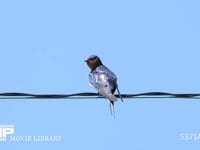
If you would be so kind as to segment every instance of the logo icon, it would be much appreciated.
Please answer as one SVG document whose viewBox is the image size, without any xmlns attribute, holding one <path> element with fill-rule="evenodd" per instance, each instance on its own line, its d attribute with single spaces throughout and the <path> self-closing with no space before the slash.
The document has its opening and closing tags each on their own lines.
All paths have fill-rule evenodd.
<svg viewBox="0 0 200 150">
<path fill-rule="evenodd" d="M 10 135 L 14 134 L 14 125 L 8 125 L 4 124 L 6 125 L 0 124 L 0 141 L 7 141 L 7 136 Z"/>
</svg>

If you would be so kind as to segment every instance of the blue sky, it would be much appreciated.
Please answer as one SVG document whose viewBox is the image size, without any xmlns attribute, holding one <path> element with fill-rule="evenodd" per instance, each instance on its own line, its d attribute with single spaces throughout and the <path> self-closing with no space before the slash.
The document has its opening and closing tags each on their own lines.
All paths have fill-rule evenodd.
<svg viewBox="0 0 200 150">
<path fill-rule="evenodd" d="M 83 1 L 79 0 L 70 1 L 64 0 L 9 0 L 0 2 L 0 50 L 1 54 L 0 65 L 1 70 L 0 81 L 0 92 L 23 92 L 39 94 L 66 94 L 82 92 L 96 92 L 88 83 L 88 76 L 89 70 L 84 62 L 85 58 L 92 54 L 98 55 L 106 66 L 112 70 L 118 77 L 118 83 L 122 93 L 140 93 L 154 91 L 181 93 L 196 93 L 200 92 L 199 69 L 200 30 L 199 11 L 200 2 L 196 0 L 172 0 L 162 1 L 154 0 L 150 1 L 144 0 L 139 1 L 127 0 L 106 0 L 87 0 Z M 200 134 L 199 108 L 200 102 L 195 99 L 150 99 L 129 99 L 122 103 L 120 101 L 116 103 L 116 119 L 114 120 L 110 115 L 108 104 L 105 99 L 63 100 L 43 100 L 39 99 L 25 100 L 0 100 L 1 111 L 0 116 L 0 124 L 15 124 L 15 135 L 62 135 L 62 141 L 57 143 L 47 143 L 7 142 L 0 145 L 5 149 L 19 148 L 24 149 L 92 149 L 125 149 L 129 150 L 162 149 L 197 149 L 200 145 L 200 140 L 181 140 L 180 135 L 184 133 Z"/>
</svg>

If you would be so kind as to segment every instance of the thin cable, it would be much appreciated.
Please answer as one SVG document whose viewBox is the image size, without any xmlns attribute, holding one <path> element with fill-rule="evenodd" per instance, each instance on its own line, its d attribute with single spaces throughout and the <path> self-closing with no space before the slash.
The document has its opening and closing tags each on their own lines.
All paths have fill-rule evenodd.
<svg viewBox="0 0 200 150">
<path fill-rule="evenodd" d="M 100 97 L 98 93 L 91 93 L 85 92 L 83 93 L 65 94 L 39 94 L 21 93 L 0 93 L 0 99 L 82 99 L 99 98 L 105 98 L 101 96 Z M 132 98 L 185 98 L 200 99 L 200 93 L 175 93 L 157 92 L 145 92 L 147 93 L 129 94 L 121 94 L 121 96 L 123 99 Z M 114 95 L 119 98 L 120 98 L 120 95 L 118 94 Z"/>
</svg>

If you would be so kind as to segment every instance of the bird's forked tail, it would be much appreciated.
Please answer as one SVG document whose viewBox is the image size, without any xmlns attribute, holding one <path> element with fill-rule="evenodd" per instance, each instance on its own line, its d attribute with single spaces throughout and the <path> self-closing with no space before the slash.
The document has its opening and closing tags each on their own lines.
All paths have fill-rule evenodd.
<svg viewBox="0 0 200 150">
<path fill-rule="evenodd" d="M 110 101 L 109 99 L 109 104 L 111 116 L 113 116 L 115 120 L 115 115 L 114 105 L 114 101 Z"/>
</svg>

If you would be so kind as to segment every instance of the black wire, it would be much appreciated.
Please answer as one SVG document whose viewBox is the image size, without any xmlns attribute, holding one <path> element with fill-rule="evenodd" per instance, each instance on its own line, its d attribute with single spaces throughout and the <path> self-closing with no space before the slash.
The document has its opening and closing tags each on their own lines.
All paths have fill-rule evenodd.
<svg viewBox="0 0 200 150">
<path fill-rule="evenodd" d="M 37 94 L 23 93 L 19 93 L 13 92 L 15 93 L 0 93 L 0 99 L 13 99 L 22 98 L 31 99 L 38 98 L 42 99 L 42 98 L 46 99 L 50 99 L 54 98 L 54 99 L 71 98 L 75 99 L 95 97 L 103 98 L 101 95 L 100 97 L 98 93 L 90 93 L 86 92 L 82 93 L 66 94 Z M 181 93 L 177 94 L 175 93 L 157 92 L 145 92 L 147 93 L 129 94 L 121 94 L 122 98 L 158 98 L 200 98 L 200 93 Z M 120 97 L 117 93 L 115 96 L 119 98 L 121 98 Z"/>
</svg>

